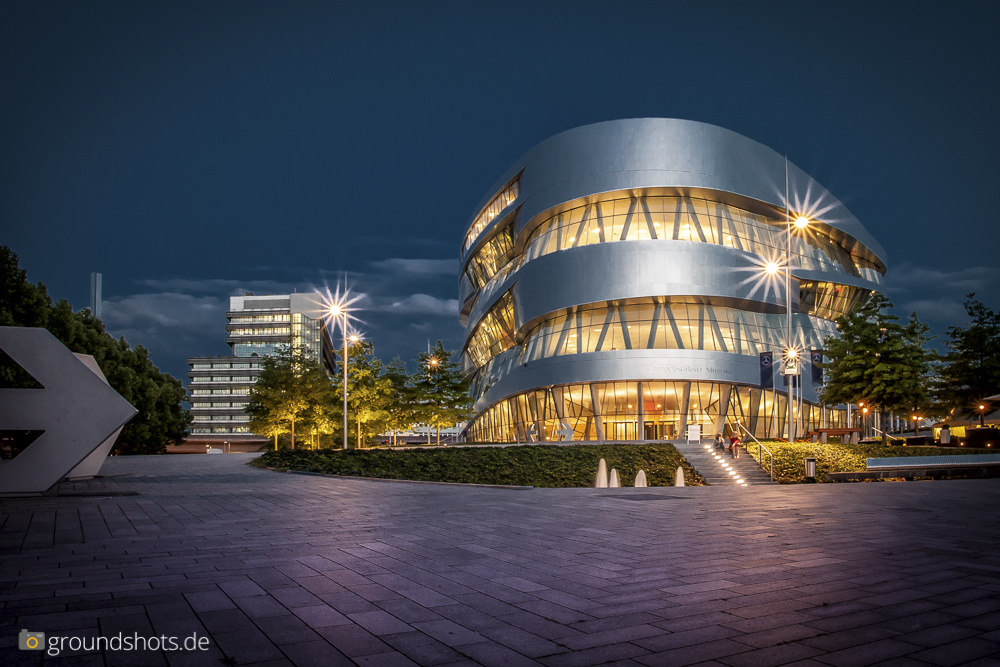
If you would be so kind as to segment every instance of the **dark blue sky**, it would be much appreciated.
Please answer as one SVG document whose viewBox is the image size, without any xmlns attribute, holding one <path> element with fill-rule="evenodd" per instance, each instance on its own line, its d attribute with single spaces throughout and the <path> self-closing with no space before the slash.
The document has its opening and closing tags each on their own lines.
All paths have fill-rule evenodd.
<svg viewBox="0 0 1000 667">
<path fill-rule="evenodd" d="M 237 289 L 276 292 L 320 286 L 349 271 L 353 287 L 368 294 L 365 329 L 382 355 L 412 359 L 431 337 L 457 348 L 461 331 L 455 319 L 458 245 L 474 209 L 495 179 L 525 151 L 548 136 L 579 125 L 617 118 L 654 116 L 688 118 L 730 128 L 786 154 L 838 196 L 889 251 L 889 296 L 937 328 L 964 321 L 962 295 L 976 290 L 990 307 L 1000 307 L 996 250 L 998 164 L 996 14 L 987 3 L 882 7 L 883 3 L 669 3 L 624 1 L 596 3 L 282 3 L 8 2 L 0 6 L 0 240 L 18 252 L 30 276 L 80 307 L 87 306 L 89 272 L 104 272 L 105 318 L 111 331 L 150 348 L 161 368 L 183 377 L 187 355 L 224 353 L 225 299 Z"/>
</svg>

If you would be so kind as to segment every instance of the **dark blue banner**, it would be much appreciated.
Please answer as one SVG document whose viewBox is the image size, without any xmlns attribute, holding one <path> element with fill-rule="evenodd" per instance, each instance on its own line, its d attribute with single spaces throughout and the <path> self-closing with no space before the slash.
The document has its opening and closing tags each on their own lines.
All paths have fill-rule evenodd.
<svg viewBox="0 0 1000 667">
<path fill-rule="evenodd" d="M 821 350 L 814 350 L 811 350 L 810 358 L 812 370 L 812 383 L 815 385 L 821 385 L 823 382 L 823 370 L 822 366 L 823 362 L 823 354 Z"/>
<path fill-rule="evenodd" d="M 760 389 L 770 389 L 774 387 L 773 376 L 773 352 L 763 352 L 759 354 L 760 364 Z"/>
</svg>

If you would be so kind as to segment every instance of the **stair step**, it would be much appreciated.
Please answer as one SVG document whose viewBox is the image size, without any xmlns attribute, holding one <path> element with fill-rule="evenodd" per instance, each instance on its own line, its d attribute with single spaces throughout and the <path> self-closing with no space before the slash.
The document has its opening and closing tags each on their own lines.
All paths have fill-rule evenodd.
<svg viewBox="0 0 1000 667">
<path fill-rule="evenodd" d="M 727 452 L 715 449 L 712 443 L 689 443 L 685 441 L 672 441 L 673 445 L 710 485 L 721 486 L 749 486 L 773 484 L 769 474 L 760 468 L 755 460 L 744 452 L 740 459 L 735 459 Z M 741 481 L 737 483 L 730 471 L 736 472 Z"/>
</svg>

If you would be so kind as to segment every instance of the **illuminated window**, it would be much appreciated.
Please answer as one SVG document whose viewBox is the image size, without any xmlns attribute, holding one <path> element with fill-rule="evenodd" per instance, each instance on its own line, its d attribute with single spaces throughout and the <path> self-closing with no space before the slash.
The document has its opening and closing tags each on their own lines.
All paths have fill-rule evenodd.
<svg viewBox="0 0 1000 667">
<path fill-rule="evenodd" d="M 514 258 L 514 242 L 512 229 L 510 225 L 484 244 L 482 248 L 475 254 L 468 264 L 466 272 L 476 291 L 482 289 L 489 281 L 495 275 L 509 263 Z"/>
<path fill-rule="evenodd" d="M 851 313 L 864 299 L 866 295 L 870 294 L 870 290 L 856 287 L 827 282 L 808 282 L 802 281 L 799 287 L 800 311 L 812 315 L 826 319 L 833 320 Z"/>
<path fill-rule="evenodd" d="M 636 240 L 676 240 L 717 244 L 742 250 L 767 258 L 782 256 L 786 248 L 785 221 L 777 218 L 771 218 L 724 203 L 689 197 L 640 196 L 614 199 L 577 206 L 555 215 L 542 222 L 527 239 L 522 263 L 561 250 L 592 244 Z M 792 242 L 793 265 L 808 270 L 833 268 L 859 278 L 864 267 L 866 278 L 880 284 L 883 272 L 872 262 L 853 256 L 820 228 L 816 227 L 793 235 Z"/>
<path fill-rule="evenodd" d="M 496 195 L 473 222 L 466 236 L 463 252 L 468 250 L 473 244 L 483 230 L 505 209 L 516 199 L 519 193 L 519 181 L 515 181 L 509 185 Z"/>
<path fill-rule="evenodd" d="M 514 339 L 516 328 L 514 324 L 514 305 L 512 293 L 507 292 L 500 299 L 487 313 L 478 324 L 475 332 L 471 338 L 466 350 L 467 360 L 476 367 L 481 366 L 498 354 L 514 346 Z"/>
<path fill-rule="evenodd" d="M 536 389 L 501 400 L 484 410 L 466 429 L 466 436 L 474 442 L 541 442 L 560 439 L 558 432 L 567 426 L 572 432 L 571 440 L 666 440 L 682 436 L 684 425 L 701 424 L 705 430 L 713 428 L 721 413 L 724 417 L 723 432 L 728 435 L 734 432 L 736 419 L 757 438 L 780 437 L 788 411 L 783 392 L 718 382 L 643 380 L 568 385 Z M 819 429 L 824 419 L 830 428 L 846 427 L 846 411 L 822 406 L 803 402 L 801 417 L 806 430 Z"/>
<path fill-rule="evenodd" d="M 632 349 L 660 349 L 705 350 L 752 356 L 768 350 L 784 347 L 784 315 L 756 313 L 725 307 L 700 304 L 660 303 L 650 299 L 632 300 L 581 306 L 569 314 L 556 316 L 539 323 L 528 332 L 524 339 L 521 363 L 557 356 Z M 803 338 L 795 342 L 804 349 L 821 348 L 825 337 L 835 333 L 835 325 L 827 319 L 810 318 L 808 327 L 799 327 L 798 334 Z"/>
</svg>

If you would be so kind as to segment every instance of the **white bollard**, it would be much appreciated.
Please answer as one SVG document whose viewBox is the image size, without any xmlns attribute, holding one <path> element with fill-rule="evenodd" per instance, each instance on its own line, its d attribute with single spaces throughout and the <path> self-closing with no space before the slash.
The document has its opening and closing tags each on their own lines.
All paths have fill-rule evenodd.
<svg viewBox="0 0 1000 667">
<path fill-rule="evenodd" d="M 639 470 L 638 474 L 636 476 L 634 486 L 637 488 L 646 488 L 647 486 L 646 476 L 643 470 Z"/>
<path fill-rule="evenodd" d="M 608 486 L 610 488 L 620 488 L 620 481 L 618 471 L 612 467 L 610 475 Z"/>
<path fill-rule="evenodd" d="M 685 487 L 684 471 L 682 467 L 678 467 L 675 477 L 675 487 Z"/>
<path fill-rule="evenodd" d="M 603 458 L 599 461 L 597 474 L 595 482 L 595 488 L 608 488 L 608 476 L 606 463 Z"/>
</svg>

